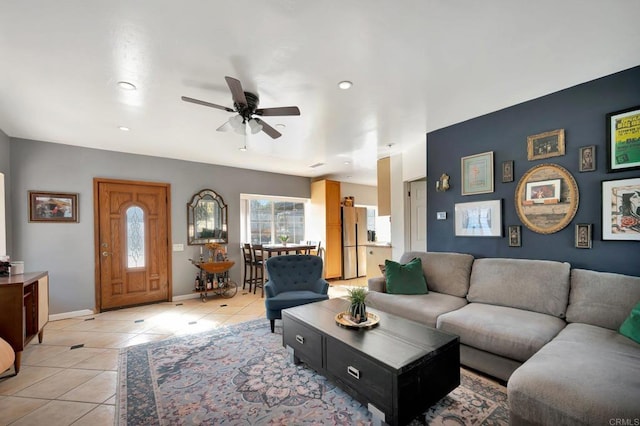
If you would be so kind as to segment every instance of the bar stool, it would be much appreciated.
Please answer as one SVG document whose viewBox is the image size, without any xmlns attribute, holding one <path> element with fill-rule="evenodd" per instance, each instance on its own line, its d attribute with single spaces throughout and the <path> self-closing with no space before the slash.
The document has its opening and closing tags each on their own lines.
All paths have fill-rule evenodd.
<svg viewBox="0 0 640 426">
<path fill-rule="evenodd" d="M 258 287 L 262 288 L 261 289 L 261 297 L 264 297 L 264 256 L 261 244 L 255 244 L 251 246 L 252 259 L 251 264 L 253 269 L 252 272 L 254 287 L 254 295 Z"/>
<path fill-rule="evenodd" d="M 244 243 L 241 248 L 243 253 L 244 267 L 243 287 L 244 290 L 247 283 L 249 286 L 249 292 L 251 292 L 252 285 L 256 284 L 255 283 L 253 270 L 254 271 L 252 256 L 252 251 L 250 243 Z"/>
</svg>

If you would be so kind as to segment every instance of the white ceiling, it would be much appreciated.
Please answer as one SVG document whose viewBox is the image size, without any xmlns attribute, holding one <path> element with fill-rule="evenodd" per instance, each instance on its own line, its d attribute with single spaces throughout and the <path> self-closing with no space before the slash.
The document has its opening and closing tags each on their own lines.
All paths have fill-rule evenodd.
<svg viewBox="0 0 640 426">
<path fill-rule="evenodd" d="M 376 159 L 424 142 L 427 132 L 640 64 L 640 0 L 449 0 L 329 0 L 319 1 L 181 0 L 0 0 L 0 129 L 10 136 L 117 151 L 204 162 L 312 177 L 329 176 L 351 183 L 375 184 Z M 263 133 L 248 138 L 248 152 L 238 151 L 246 143 L 240 134 L 215 132 L 233 114 L 180 101 L 182 95 L 232 107 L 224 76 L 240 78 L 245 90 L 259 93 L 262 107 L 299 105 L 300 117 L 264 117 L 270 125 L 285 124 L 282 137 L 274 141 Z M 126 93 L 115 84 L 122 80 L 133 82 L 139 90 Z M 353 80 L 354 86 L 345 92 L 336 87 L 339 80 Z M 118 129 L 119 125 L 132 128 L 128 133 Z M 313 169 L 308 166 L 320 162 L 326 165 Z"/>
</svg>

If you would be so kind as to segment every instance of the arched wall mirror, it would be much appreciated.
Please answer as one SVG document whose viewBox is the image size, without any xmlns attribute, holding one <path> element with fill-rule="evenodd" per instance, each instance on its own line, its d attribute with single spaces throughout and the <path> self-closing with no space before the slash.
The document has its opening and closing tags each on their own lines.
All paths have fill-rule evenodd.
<svg viewBox="0 0 640 426">
<path fill-rule="evenodd" d="M 188 245 L 201 245 L 214 242 L 219 243 L 228 243 L 227 224 L 228 215 L 227 212 L 227 206 L 224 202 L 221 196 L 214 191 L 209 189 L 204 189 L 194 195 L 191 200 L 187 205 L 188 235 Z"/>
<path fill-rule="evenodd" d="M 564 228 L 574 219 L 579 203 L 579 193 L 575 178 L 564 168 L 555 164 L 541 164 L 530 169 L 523 175 L 518 184 L 515 194 L 515 205 L 518 216 L 525 226 L 536 233 L 549 234 L 557 232 Z"/>
</svg>

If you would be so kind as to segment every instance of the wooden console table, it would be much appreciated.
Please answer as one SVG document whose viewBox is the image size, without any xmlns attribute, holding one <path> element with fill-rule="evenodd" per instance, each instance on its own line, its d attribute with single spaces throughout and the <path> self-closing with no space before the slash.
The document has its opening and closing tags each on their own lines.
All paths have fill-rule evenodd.
<svg viewBox="0 0 640 426">
<path fill-rule="evenodd" d="M 48 321 L 49 309 L 48 271 L 29 273 L 0 277 L 0 336 L 10 344 L 15 353 L 15 373 L 19 373 L 22 352 L 28 343 L 37 335 L 40 343 L 43 339 L 43 330 Z"/>
</svg>

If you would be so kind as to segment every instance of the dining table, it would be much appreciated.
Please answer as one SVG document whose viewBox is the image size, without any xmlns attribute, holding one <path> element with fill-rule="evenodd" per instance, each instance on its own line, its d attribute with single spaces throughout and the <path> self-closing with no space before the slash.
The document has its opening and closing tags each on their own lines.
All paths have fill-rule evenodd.
<svg viewBox="0 0 640 426">
<path fill-rule="evenodd" d="M 294 254 L 302 254 L 308 251 L 317 249 L 317 244 L 304 244 L 288 243 L 286 244 L 276 244 L 262 245 L 262 251 L 266 253 L 266 257 L 272 257 L 273 255 Z"/>
</svg>

